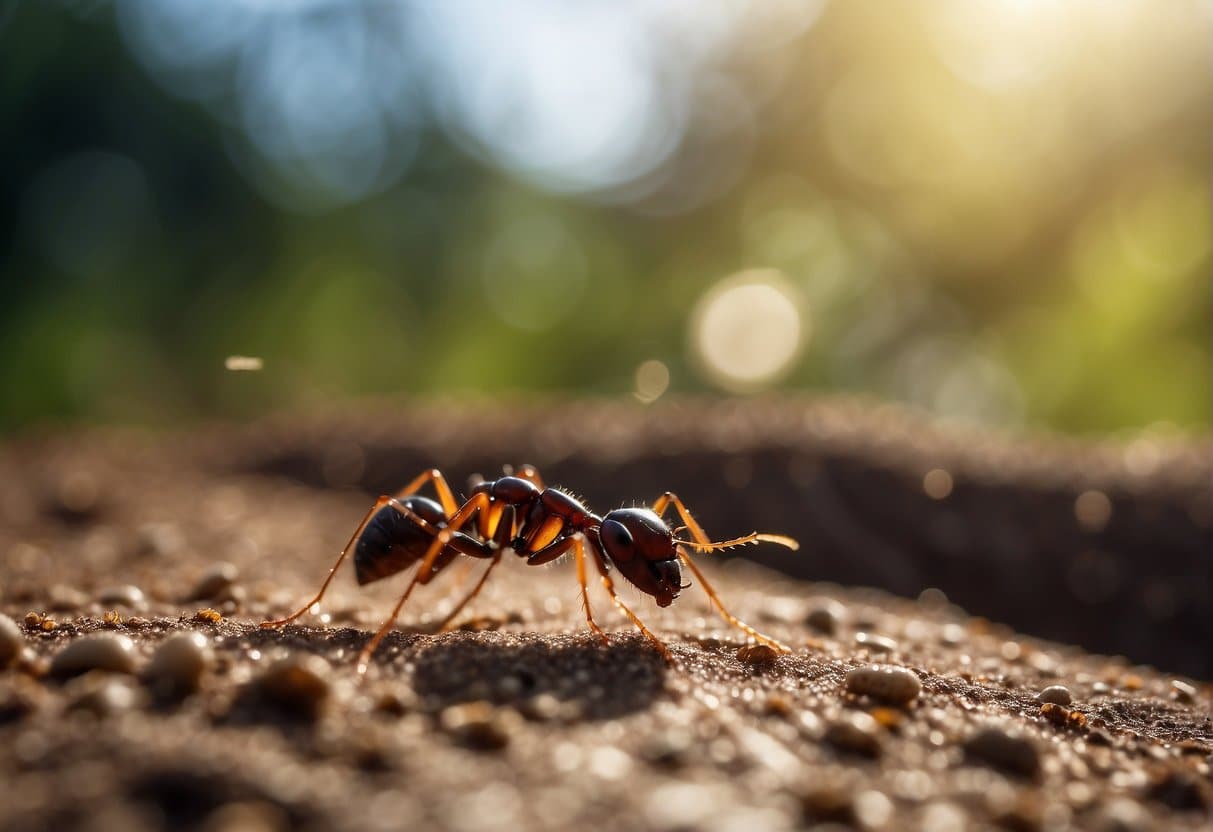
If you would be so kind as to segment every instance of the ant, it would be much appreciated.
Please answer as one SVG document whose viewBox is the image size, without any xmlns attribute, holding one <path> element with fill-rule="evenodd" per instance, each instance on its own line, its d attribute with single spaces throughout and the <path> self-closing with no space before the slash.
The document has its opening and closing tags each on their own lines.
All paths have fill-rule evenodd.
<svg viewBox="0 0 1213 832">
<path fill-rule="evenodd" d="M 315 598 L 287 618 L 262 622 L 262 628 L 276 628 L 291 622 L 318 605 L 338 569 L 353 549 L 356 578 L 360 586 L 395 574 L 420 563 L 389 617 L 359 654 L 357 672 L 365 675 L 370 657 L 392 627 L 415 586 L 428 584 L 460 555 L 490 561 L 480 579 L 437 627 L 443 631 L 480 591 L 505 551 L 511 550 L 532 566 L 547 564 L 570 552 L 574 554 L 583 608 L 589 628 L 605 644 L 610 644 L 606 633 L 594 622 L 588 598 L 586 561 L 591 559 L 611 600 L 633 622 L 668 662 L 673 658 L 668 648 L 618 596 L 609 570 L 612 564 L 627 581 L 654 598 L 659 607 L 668 607 L 688 585 L 681 584 L 680 562 L 700 581 L 710 601 L 723 618 L 757 640 L 785 653 L 790 648 L 750 627 L 727 610 L 686 549 L 712 551 L 766 540 L 796 550 L 798 542 L 786 536 L 754 533 L 731 540 L 712 542 L 676 494 L 667 491 L 648 508 L 620 508 L 599 517 L 565 491 L 547 487 L 536 469 L 528 465 L 495 480 L 478 482 L 465 502 L 459 506 L 443 474 L 436 467 L 421 474 L 393 497 L 381 496 L 364 517 L 326 577 Z M 670 505 L 676 509 L 693 540 L 678 539 L 662 518 Z M 440 502 L 417 494 L 426 484 L 432 484 Z M 474 534 L 463 531 L 474 522 Z"/>
</svg>

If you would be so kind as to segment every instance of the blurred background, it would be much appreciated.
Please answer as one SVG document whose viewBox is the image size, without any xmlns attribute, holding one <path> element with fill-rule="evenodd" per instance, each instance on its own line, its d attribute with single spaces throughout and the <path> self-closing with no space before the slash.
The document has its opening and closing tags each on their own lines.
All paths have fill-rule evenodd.
<svg viewBox="0 0 1213 832">
<path fill-rule="evenodd" d="M 1213 106 L 1210 1 L 968 0 L 904 3 L 810 0 L 523 2 L 334 0 L 5 0 L 0 9 L 0 428 L 10 431 L 49 421 L 168 423 L 210 417 L 239 417 L 366 393 L 555 392 L 655 399 L 678 392 L 857 391 L 917 405 L 947 420 L 1082 433 L 1204 431 L 1211 414 L 1210 165 Z M 226 370 L 229 355 L 263 358 L 259 374 Z"/>
</svg>

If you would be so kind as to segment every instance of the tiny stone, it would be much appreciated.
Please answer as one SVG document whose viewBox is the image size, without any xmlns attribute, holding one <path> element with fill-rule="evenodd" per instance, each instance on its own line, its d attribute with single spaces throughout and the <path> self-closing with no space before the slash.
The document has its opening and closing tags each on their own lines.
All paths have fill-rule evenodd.
<svg viewBox="0 0 1213 832">
<path fill-rule="evenodd" d="M 59 584 L 51 587 L 48 594 L 48 608 L 54 611 L 74 611 L 88 603 L 88 597 L 85 593 L 66 585 Z"/>
<path fill-rule="evenodd" d="M 991 727 L 979 730 L 964 743 L 966 754 L 971 758 L 1012 774 L 1027 778 L 1035 778 L 1040 771 L 1040 756 L 1034 744 L 1022 736 Z"/>
<path fill-rule="evenodd" d="M 24 644 L 24 638 L 16 622 L 6 615 L 0 614 L 0 668 L 6 668 L 15 662 L 19 655 Z"/>
<path fill-rule="evenodd" d="M 827 742 L 841 750 L 873 758 L 878 757 L 881 751 L 881 728 L 874 718 L 865 713 L 853 713 L 828 725 L 824 737 Z"/>
<path fill-rule="evenodd" d="M 773 663 L 778 657 L 778 651 L 765 644 L 744 645 L 738 649 L 736 656 L 738 660 L 744 663 L 754 665 L 763 665 Z"/>
<path fill-rule="evenodd" d="M 1109 693 L 1111 689 L 1107 683 L 1101 681 L 1093 684 L 1092 689 L 1093 693 L 1100 695 L 1104 695 Z"/>
<path fill-rule="evenodd" d="M 831 599 L 823 599 L 812 606 L 806 616 L 805 621 L 808 626 L 826 635 L 834 635 L 845 615 L 845 607 L 840 603 Z"/>
<path fill-rule="evenodd" d="M 1153 825 L 1151 815 L 1142 804 L 1128 797 L 1114 797 L 1095 811 L 1096 824 L 1093 828 L 1101 832 L 1148 832 Z"/>
<path fill-rule="evenodd" d="M 208 640 L 201 632 L 177 632 L 165 639 L 153 654 L 143 674 L 146 684 L 161 699 L 176 699 L 185 697 L 198 689 L 202 675 L 211 664 L 212 658 Z"/>
<path fill-rule="evenodd" d="M 112 606 L 120 605 L 132 608 L 137 607 L 144 602 L 144 594 L 139 587 L 131 585 L 121 585 L 103 590 L 98 597 L 98 601 L 103 605 Z"/>
<path fill-rule="evenodd" d="M 847 673 L 845 684 L 848 691 L 857 695 L 866 695 L 884 703 L 896 705 L 906 704 L 917 698 L 922 689 L 922 684 L 916 674 L 906 668 L 895 666 L 866 666 L 853 669 Z"/>
<path fill-rule="evenodd" d="M 93 670 L 100 670 L 121 673 L 133 673 L 135 669 L 135 650 L 132 641 L 128 637 L 107 633 L 98 633 L 76 639 L 54 656 L 50 668 L 51 675 L 62 678 L 74 676 Z"/>
<path fill-rule="evenodd" d="M 85 676 L 76 681 L 81 684 L 78 689 L 71 693 L 68 704 L 69 710 L 87 711 L 99 717 L 104 717 L 122 711 L 129 710 L 137 704 L 139 700 L 137 693 L 128 683 L 110 678 L 97 680 L 90 676 Z"/>
<path fill-rule="evenodd" d="M 459 743 L 472 749 L 487 751 L 503 749 L 509 743 L 511 731 L 507 720 L 503 715 L 501 710 L 484 701 L 451 706 L 443 710 L 439 717 L 440 726 Z"/>
<path fill-rule="evenodd" d="M 1171 682 L 1172 696 L 1178 701 L 1184 703 L 1190 703 L 1195 700 L 1197 693 L 1196 687 L 1189 683 L 1178 679 L 1173 679 Z M 2 649 L 0 649 L 0 665 L 3 665 L 2 654 Z"/>
<path fill-rule="evenodd" d="M 221 561 L 217 563 L 200 577 L 186 600 L 194 601 L 214 599 L 234 584 L 240 575 L 237 567 L 230 563 Z"/>
<path fill-rule="evenodd" d="M 294 716 L 310 719 L 316 719 L 321 713 L 330 693 L 327 677 L 329 673 L 329 664 L 319 657 L 311 654 L 293 654 L 278 660 L 269 666 L 253 683 L 253 689 L 263 702 L 274 706 Z"/>
<path fill-rule="evenodd" d="M 897 642 L 887 637 L 872 633 L 862 632 L 858 632 L 855 637 L 856 643 L 874 653 L 885 653 L 897 650 Z"/>
<path fill-rule="evenodd" d="M 1052 685 L 1043 689 L 1037 696 L 1037 701 L 1041 703 L 1049 703 L 1061 706 L 1069 706 L 1072 702 L 1072 696 L 1069 690 L 1065 686 L 1059 685 Z"/>
</svg>

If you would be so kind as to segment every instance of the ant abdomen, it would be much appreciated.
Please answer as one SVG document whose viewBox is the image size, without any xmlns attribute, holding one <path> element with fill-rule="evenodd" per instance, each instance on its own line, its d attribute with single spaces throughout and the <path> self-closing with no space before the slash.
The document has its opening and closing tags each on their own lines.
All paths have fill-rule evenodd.
<svg viewBox="0 0 1213 832">
<path fill-rule="evenodd" d="M 365 525 L 355 544 L 354 560 L 357 582 L 362 585 L 390 576 L 407 568 L 423 558 L 434 536 L 410 516 L 389 505 L 385 505 L 374 514 Z M 439 528 L 446 525 L 446 516 L 439 504 L 425 497 L 410 496 L 398 501 L 424 520 Z"/>
</svg>

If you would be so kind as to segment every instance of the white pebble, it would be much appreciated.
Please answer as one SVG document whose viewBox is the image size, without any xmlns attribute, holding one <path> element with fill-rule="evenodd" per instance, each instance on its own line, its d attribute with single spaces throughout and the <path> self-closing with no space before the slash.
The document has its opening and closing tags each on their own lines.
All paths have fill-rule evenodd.
<svg viewBox="0 0 1213 832">
<path fill-rule="evenodd" d="M 146 683 L 159 695 L 166 697 L 178 697 L 187 695 L 197 690 L 202 676 L 211 663 L 212 657 L 208 639 L 200 632 L 178 632 L 168 637 L 154 652 L 143 674 Z"/>
<path fill-rule="evenodd" d="M 50 665 L 50 674 L 60 677 L 70 677 L 94 670 L 101 670 L 120 673 L 133 673 L 135 669 L 135 651 L 133 643 L 129 638 L 109 633 L 100 633 L 79 638 L 55 655 Z"/>
<path fill-rule="evenodd" d="M 131 585 L 123 585 L 104 589 L 97 598 L 101 604 L 109 606 L 125 606 L 131 608 L 139 607 L 144 602 L 144 594 L 139 587 Z"/>
<path fill-rule="evenodd" d="M 917 698 L 922 689 L 922 684 L 916 674 L 906 668 L 895 666 L 866 666 L 852 669 L 846 676 L 846 689 L 851 693 L 868 696 L 883 702 L 896 705 L 905 704 Z"/>
<path fill-rule="evenodd" d="M 14 620 L 0 613 L 0 668 L 8 667 L 18 658 L 24 645 L 24 639 L 20 629 Z"/>
<path fill-rule="evenodd" d="M 239 576 L 239 569 L 233 564 L 221 561 L 215 564 L 199 578 L 187 600 L 206 600 L 215 598 L 235 583 Z"/>
</svg>

